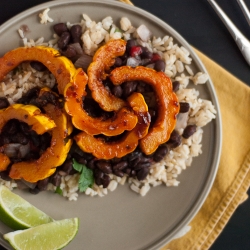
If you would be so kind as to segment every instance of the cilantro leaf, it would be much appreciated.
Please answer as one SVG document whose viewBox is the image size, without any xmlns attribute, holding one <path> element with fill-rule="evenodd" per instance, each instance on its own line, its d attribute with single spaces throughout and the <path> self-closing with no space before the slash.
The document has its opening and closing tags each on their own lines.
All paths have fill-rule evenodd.
<svg viewBox="0 0 250 250">
<path fill-rule="evenodd" d="M 83 165 L 82 171 L 80 176 L 79 183 L 79 191 L 81 192 L 85 192 L 87 188 L 92 186 L 94 183 L 94 177 L 93 172 L 92 170 L 87 168 L 87 167 Z"/>
<path fill-rule="evenodd" d="M 57 187 L 55 191 L 55 193 L 60 194 L 58 195 L 63 195 L 63 192 L 61 188 L 59 187 Z"/>
<path fill-rule="evenodd" d="M 79 163 L 74 159 L 73 160 L 73 167 L 76 171 L 81 172 L 83 168 L 84 165 L 83 165 Z"/>
<path fill-rule="evenodd" d="M 73 168 L 80 173 L 80 176 L 78 184 L 80 193 L 81 192 L 85 192 L 88 187 L 92 187 L 92 186 L 94 183 L 94 178 L 93 171 L 85 166 L 85 165 L 78 163 L 74 158 L 73 160 Z"/>
</svg>

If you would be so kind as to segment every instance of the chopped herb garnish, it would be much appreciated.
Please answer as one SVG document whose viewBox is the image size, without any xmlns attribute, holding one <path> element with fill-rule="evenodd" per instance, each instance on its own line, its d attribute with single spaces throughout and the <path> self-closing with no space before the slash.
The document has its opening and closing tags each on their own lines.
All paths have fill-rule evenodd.
<svg viewBox="0 0 250 250">
<path fill-rule="evenodd" d="M 59 187 L 57 187 L 55 191 L 55 193 L 60 194 L 58 195 L 63 195 L 63 192 L 61 188 Z"/>
<path fill-rule="evenodd" d="M 88 187 L 92 187 L 94 183 L 94 178 L 93 171 L 85 166 L 85 165 L 78 163 L 74 158 L 73 160 L 73 168 L 80 173 L 80 176 L 78 184 L 80 193 L 81 192 L 85 192 Z"/>
</svg>

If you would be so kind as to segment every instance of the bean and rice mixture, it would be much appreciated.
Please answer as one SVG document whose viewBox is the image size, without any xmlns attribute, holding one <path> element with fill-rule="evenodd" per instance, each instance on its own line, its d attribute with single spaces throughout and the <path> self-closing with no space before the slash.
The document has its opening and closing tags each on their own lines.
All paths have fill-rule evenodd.
<svg viewBox="0 0 250 250">
<path fill-rule="evenodd" d="M 62 195 L 70 200 L 77 200 L 79 193 L 79 174 L 72 166 L 73 159 L 93 170 L 95 181 L 94 185 L 86 189 L 85 194 L 89 196 L 106 196 L 109 191 L 113 191 L 120 185 L 128 183 L 131 189 L 142 196 L 146 195 L 150 188 L 160 185 L 179 186 L 178 175 L 192 164 L 192 159 L 202 153 L 202 143 L 203 127 L 215 117 L 216 111 L 212 103 L 199 97 L 199 91 L 192 86 L 199 84 L 205 84 L 208 79 L 207 74 L 202 72 L 193 72 L 191 65 L 192 59 L 188 50 L 176 43 L 173 38 L 167 35 L 163 37 L 154 37 L 145 25 L 135 27 L 127 17 L 121 17 L 119 27 L 113 21 L 112 17 L 108 16 L 97 22 L 91 19 L 87 14 L 83 14 L 80 22 L 76 24 L 66 23 L 54 24 L 55 33 L 50 41 L 46 42 L 42 37 L 36 40 L 26 38 L 26 29 L 18 30 L 25 47 L 32 47 L 38 45 L 43 45 L 57 49 L 73 61 L 76 67 L 81 66 L 85 71 L 97 49 L 111 39 L 123 39 L 127 41 L 127 47 L 125 55 L 116 59 L 114 67 L 118 67 L 122 65 L 128 65 L 134 67 L 141 65 L 153 68 L 157 71 L 164 71 L 166 75 L 170 77 L 173 83 L 173 89 L 177 94 L 180 105 L 180 111 L 175 129 L 172 133 L 169 141 L 159 147 L 153 155 L 145 156 L 139 149 L 120 159 L 113 159 L 109 161 L 97 160 L 90 154 L 84 153 L 73 143 L 67 159 L 52 177 L 35 183 L 25 183 L 29 188 L 30 192 L 37 193 L 43 190 L 61 190 Z M 30 103 L 39 87 L 48 87 L 54 90 L 56 83 L 54 76 L 38 62 L 24 62 L 6 76 L 0 84 L 0 108 L 5 107 L 6 103 L 13 104 L 17 102 Z M 152 97 L 154 94 L 151 88 L 143 82 L 128 82 L 115 87 L 108 80 L 103 83 L 114 95 L 125 98 L 135 91 L 142 93 L 149 107 L 149 111 L 153 121 L 157 113 Z M 11 180 L 2 172 L 0 176 L 0 183 L 10 188 L 22 187 L 23 182 Z M 97 116 L 100 111 L 95 103 L 91 99 L 83 105 L 91 116 Z M 41 24 L 45 24 L 54 20 L 48 15 L 49 9 L 39 15 Z M 41 137 L 35 136 L 39 147 L 47 145 L 50 137 L 46 134 Z M 15 122 L 21 131 L 25 124 Z M 1 136 L 0 143 L 4 140 Z"/>
</svg>

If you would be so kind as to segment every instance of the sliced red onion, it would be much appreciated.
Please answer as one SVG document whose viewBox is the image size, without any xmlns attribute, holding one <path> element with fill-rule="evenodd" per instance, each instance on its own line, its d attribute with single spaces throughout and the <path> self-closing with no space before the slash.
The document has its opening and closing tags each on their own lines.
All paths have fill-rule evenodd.
<svg viewBox="0 0 250 250">
<path fill-rule="evenodd" d="M 175 129 L 179 130 L 180 129 L 184 129 L 187 125 L 188 117 L 189 113 L 187 112 L 185 113 L 179 113 L 177 117 L 177 121 Z"/>
<path fill-rule="evenodd" d="M 146 65 L 147 69 L 148 68 L 154 69 L 155 64 L 154 63 Z"/>
<path fill-rule="evenodd" d="M 74 43 L 67 46 L 72 48 L 76 51 L 77 55 L 83 55 L 84 53 L 82 48 L 80 44 L 78 43 Z"/>
<path fill-rule="evenodd" d="M 4 145 L 4 155 L 5 153 L 8 157 L 13 158 L 18 157 L 19 155 L 19 149 L 21 145 L 22 144 L 16 143 L 12 143 Z"/>
<path fill-rule="evenodd" d="M 140 65 L 141 63 L 141 61 L 133 57 L 129 57 L 127 60 L 127 65 L 126 63 L 127 66 L 136 67 Z"/>
<path fill-rule="evenodd" d="M 137 28 L 137 33 L 141 40 L 145 42 L 147 42 L 150 38 L 152 34 L 150 30 L 144 25 L 143 24 L 141 25 Z"/>
<path fill-rule="evenodd" d="M 29 143 L 25 145 L 21 145 L 19 149 L 21 159 L 22 158 L 23 158 L 29 153 L 30 149 L 30 144 Z"/>
<path fill-rule="evenodd" d="M 28 182 L 23 179 L 19 180 L 21 181 L 16 181 L 17 183 L 18 188 L 21 189 L 25 189 L 29 188 L 34 189 L 36 187 L 37 183 L 34 183 Z"/>
<path fill-rule="evenodd" d="M 93 59 L 94 58 L 90 56 L 84 53 L 85 54 L 83 54 L 75 61 L 74 66 L 77 68 L 81 68 L 85 71 L 87 71 L 88 68 Z"/>
</svg>

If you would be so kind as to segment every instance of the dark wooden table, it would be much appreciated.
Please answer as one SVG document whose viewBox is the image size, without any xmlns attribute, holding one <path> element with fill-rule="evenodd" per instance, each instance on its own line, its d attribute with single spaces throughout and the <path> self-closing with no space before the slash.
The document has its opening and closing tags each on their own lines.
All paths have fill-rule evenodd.
<svg viewBox="0 0 250 250">
<path fill-rule="evenodd" d="M 154 14 L 163 20 L 171 26 L 185 38 L 188 42 L 211 58 L 227 70 L 250 86 L 250 67 L 245 61 L 238 48 L 227 30 L 215 13 L 206 0 L 132 0 L 135 5 Z M 221 234 L 210 249 L 212 250 L 245 250 L 250 249 L 250 201 L 249 199 L 238 208 Z M 0 24 L 17 14 L 33 6 L 46 2 L 43 0 L 24 0 L 20 1 L 12 0 L 1 0 L 0 5 Z M 250 29 L 238 5 L 236 0 L 217 0 L 217 2 L 241 31 L 250 39 Z M 250 0 L 245 0 L 245 2 L 250 9 Z"/>
</svg>

